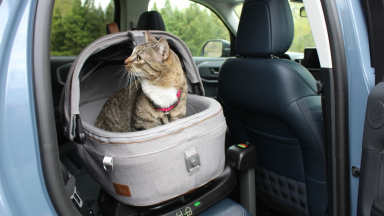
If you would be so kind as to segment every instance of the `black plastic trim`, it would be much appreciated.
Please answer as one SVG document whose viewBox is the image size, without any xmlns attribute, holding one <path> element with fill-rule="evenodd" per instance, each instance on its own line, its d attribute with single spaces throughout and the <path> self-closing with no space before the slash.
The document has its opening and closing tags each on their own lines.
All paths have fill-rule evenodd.
<svg viewBox="0 0 384 216">
<path fill-rule="evenodd" d="M 350 216 L 350 186 L 349 145 L 348 94 L 348 82 L 345 50 L 342 32 L 335 1 L 321 0 L 329 37 L 333 68 L 332 77 L 334 82 L 329 84 L 333 86 L 333 93 L 331 97 L 334 97 L 334 107 L 326 108 L 330 112 L 326 115 L 332 115 L 327 118 L 332 118 L 332 121 L 327 123 L 327 127 L 334 124 L 331 133 L 327 133 L 329 143 L 327 142 L 329 157 L 327 175 L 328 178 L 329 192 L 328 196 L 329 200 L 329 215 L 340 216 Z M 324 86 L 328 86 L 325 82 Z M 328 88 L 332 88 L 330 85 Z"/>
<path fill-rule="evenodd" d="M 382 52 L 382 47 L 384 47 L 384 42 L 382 39 L 384 36 L 384 26 L 382 21 L 384 18 L 384 2 L 379 0 L 364 0 L 366 12 L 368 28 L 371 59 L 371 66 L 375 68 L 375 85 L 382 81 L 384 81 L 383 77 L 384 71 L 384 61 L 381 60 L 384 59 L 384 52 Z"/>
<path fill-rule="evenodd" d="M 33 55 L 33 84 L 36 115 L 40 152 L 42 167 L 45 183 L 49 196 L 58 215 L 63 215 L 80 216 L 80 214 L 72 203 L 72 201 L 67 197 L 61 174 L 55 123 L 52 95 L 50 64 L 50 41 L 51 21 L 54 3 L 54 0 L 39 0 L 37 3 L 33 33 L 33 47 L 32 51 Z"/>
<path fill-rule="evenodd" d="M 120 24 L 121 22 L 121 13 L 120 0 L 114 0 L 114 6 L 115 4 L 114 11 L 114 21 L 117 25 L 119 28 L 120 30 L 121 28 Z"/>
<path fill-rule="evenodd" d="M 216 179 L 188 194 L 179 197 L 162 204 L 148 207 L 137 207 L 126 205 L 116 200 L 103 190 L 100 191 L 99 198 L 99 205 L 102 214 L 108 216 L 155 216 L 169 216 L 180 215 L 179 212 L 185 212 L 186 208 L 190 208 L 193 215 L 198 214 L 210 207 L 224 198 L 234 189 L 237 183 L 236 174 L 234 169 L 230 164 L 226 163 L 223 172 Z M 195 206 L 193 205 L 197 202 L 201 202 L 201 205 Z"/>
</svg>

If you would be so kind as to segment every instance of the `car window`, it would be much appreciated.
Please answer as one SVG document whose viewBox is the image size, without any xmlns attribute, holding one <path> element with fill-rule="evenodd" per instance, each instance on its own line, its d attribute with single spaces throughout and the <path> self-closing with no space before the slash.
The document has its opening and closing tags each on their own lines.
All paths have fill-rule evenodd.
<svg viewBox="0 0 384 216">
<path fill-rule="evenodd" d="M 300 8 L 305 6 L 304 5 L 303 3 L 291 2 L 289 1 L 294 21 L 294 38 L 291 46 L 288 52 L 298 52 L 303 53 L 305 48 L 308 47 L 315 47 L 315 43 L 312 34 L 308 19 L 307 17 L 301 17 L 300 14 Z"/>
<path fill-rule="evenodd" d="M 89 44 L 96 39 L 106 34 L 106 24 L 110 23 L 114 21 L 114 11 L 115 9 L 113 0 L 55 0 L 55 2 L 52 20 L 51 33 L 51 56 L 74 56 L 78 54 Z"/>
<path fill-rule="evenodd" d="M 242 2 L 241 4 L 237 5 L 234 10 L 234 11 L 239 18 L 240 18 L 241 12 L 242 12 L 243 4 Z"/>
<path fill-rule="evenodd" d="M 294 38 L 291 46 L 288 52 L 298 52 L 303 53 L 305 48 L 308 47 L 315 47 L 315 45 L 310 26 L 307 17 L 301 17 L 300 14 L 300 8 L 305 6 L 304 5 L 303 3 L 291 2 L 290 0 L 289 3 L 291 8 L 294 21 Z M 234 10 L 238 17 L 240 17 L 242 10 L 243 4 L 240 4 L 236 6 Z"/>
<path fill-rule="evenodd" d="M 215 40 L 208 44 L 207 43 L 207 48 L 204 56 L 213 57 L 217 57 L 221 56 L 221 51 L 217 52 L 216 53 L 215 48 L 218 43 L 223 43 L 224 47 L 228 47 L 230 39 L 229 31 L 218 16 L 206 7 L 197 3 L 185 0 L 151 0 L 148 7 L 148 11 L 158 11 L 162 17 L 167 31 L 181 38 L 186 44 L 190 50 L 193 56 L 202 56 L 202 47 L 210 40 Z"/>
</svg>

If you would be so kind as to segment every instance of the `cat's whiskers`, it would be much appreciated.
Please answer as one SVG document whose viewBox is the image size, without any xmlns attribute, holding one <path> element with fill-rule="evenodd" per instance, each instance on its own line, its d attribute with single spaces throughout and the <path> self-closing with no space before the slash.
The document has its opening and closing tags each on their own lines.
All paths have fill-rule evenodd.
<svg viewBox="0 0 384 216">
<path fill-rule="evenodd" d="M 129 73 L 127 69 L 124 67 L 124 68 L 120 70 L 122 71 L 118 73 L 126 72 L 128 74 L 123 73 L 119 79 L 119 87 L 121 84 L 125 77 L 126 78 L 127 77 Z"/>
<path fill-rule="evenodd" d="M 123 67 L 121 68 L 114 74 L 110 76 L 112 77 L 118 74 L 123 72 L 127 72 L 127 70 L 125 66 L 121 66 Z"/>
</svg>

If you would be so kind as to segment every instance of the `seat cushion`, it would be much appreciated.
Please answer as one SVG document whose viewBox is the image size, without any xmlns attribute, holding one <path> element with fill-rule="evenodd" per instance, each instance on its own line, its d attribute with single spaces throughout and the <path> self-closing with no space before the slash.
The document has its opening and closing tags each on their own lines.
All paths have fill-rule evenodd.
<svg viewBox="0 0 384 216">
<path fill-rule="evenodd" d="M 224 199 L 208 209 L 199 214 L 199 216 L 252 216 L 250 212 L 242 206 L 239 204 L 235 202 L 230 199 Z"/>
</svg>

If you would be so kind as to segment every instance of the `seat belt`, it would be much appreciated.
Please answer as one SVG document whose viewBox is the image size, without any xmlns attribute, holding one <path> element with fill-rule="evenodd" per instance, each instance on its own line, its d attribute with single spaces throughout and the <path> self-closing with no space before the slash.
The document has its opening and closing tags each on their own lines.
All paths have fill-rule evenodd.
<svg viewBox="0 0 384 216">
<path fill-rule="evenodd" d="M 76 188 L 76 180 L 73 175 L 72 176 L 61 162 L 60 163 L 61 171 L 66 193 L 69 198 L 70 198 L 77 209 L 83 216 L 93 216 L 93 213 L 83 201 L 79 193 Z"/>
</svg>

